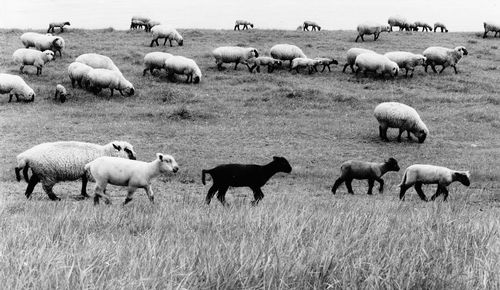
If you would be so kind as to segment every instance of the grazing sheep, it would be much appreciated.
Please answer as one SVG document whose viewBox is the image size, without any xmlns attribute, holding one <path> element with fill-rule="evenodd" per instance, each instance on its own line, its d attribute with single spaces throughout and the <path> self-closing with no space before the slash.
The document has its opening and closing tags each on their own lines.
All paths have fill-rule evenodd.
<svg viewBox="0 0 500 290">
<path fill-rule="evenodd" d="M 234 28 L 235 31 L 236 29 L 240 30 L 240 25 L 244 25 L 243 26 L 242 30 L 249 29 L 248 26 L 251 26 L 249 27 L 254 28 L 254 24 L 248 21 L 244 20 L 236 20 Z"/>
<path fill-rule="evenodd" d="M 54 56 L 54 52 L 49 50 L 41 51 L 30 49 L 21 48 L 17 50 L 13 53 L 13 61 L 19 65 L 20 65 L 20 72 L 24 74 L 23 70 L 24 66 L 29 65 L 35 66 L 37 69 L 36 75 L 40 75 L 42 73 L 42 69 L 45 64 L 52 60 Z"/>
<path fill-rule="evenodd" d="M 341 165 L 341 175 L 335 182 L 332 188 L 332 193 L 335 194 L 338 187 L 344 182 L 350 194 L 354 194 L 351 185 L 352 180 L 355 179 L 359 180 L 368 179 L 368 184 L 369 186 L 367 194 L 371 195 L 375 180 L 380 184 L 379 189 L 379 193 L 383 192 L 384 181 L 381 177 L 386 173 L 390 171 L 399 171 L 400 167 L 395 159 L 391 157 L 383 163 L 377 163 L 361 161 L 352 160 L 345 162 Z"/>
<path fill-rule="evenodd" d="M 34 47 L 39 51 L 52 50 L 55 55 L 58 51 L 62 58 L 62 51 L 65 46 L 65 42 L 63 38 L 59 36 L 53 36 L 50 34 L 43 34 L 32 32 L 28 32 L 21 35 L 20 38 L 25 48 Z"/>
<path fill-rule="evenodd" d="M 150 47 L 153 47 L 153 43 L 156 43 L 157 46 L 159 46 L 158 39 L 160 38 L 164 38 L 165 40 L 163 45 L 165 46 L 165 45 L 168 39 L 171 47 L 172 47 L 172 40 L 175 40 L 178 44 L 179 46 L 183 46 L 183 37 L 179 34 L 177 30 L 171 26 L 167 25 L 157 25 L 151 29 L 153 37 L 152 41 L 151 42 Z"/>
<path fill-rule="evenodd" d="M 407 31 L 418 31 L 418 27 L 415 22 L 408 22 L 407 24 L 406 22 L 405 29 Z"/>
<path fill-rule="evenodd" d="M 423 143 L 429 133 L 429 131 L 417 112 L 411 107 L 401 103 L 395 102 L 383 102 L 376 106 L 374 110 L 374 115 L 379 123 L 379 134 L 382 139 L 386 141 L 390 141 L 387 137 L 387 128 L 399 128 L 398 142 L 401 142 L 401 136 L 406 130 L 408 139 L 411 139 L 410 132 L 414 134 L 418 139 L 419 143 Z"/>
<path fill-rule="evenodd" d="M 316 22 L 310 21 L 304 21 L 303 26 L 303 31 L 309 31 L 309 27 L 312 27 L 312 30 L 310 31 L 316 31 L 316 30 L 320 31 L 321 29 L 321 28 Z"/>
<path fill-rule="evenodd" d="M 324 66 L 323 67 L 321 71 L 323 73 L 327 66 L 330 73 L 331 72 L 330 65 L 332 64 L 337 65 L 338 63 L 338 61 L 332 58 L 318 57 L 317 57 L 313 59 L 318 60 L 319 60 L 319 64 Z"/>
<path fill-rule="evenodd" d="M 488 32 L 491 31 L 495 33 L 494 36 L 495 38 L 500 32 L 500 24 L 491 22 L 484 22 L 483 24 L 485 32 L 484 31 L 483 38 L 486 38 Z"/>
<path fill-rule="evenodd" d="M 290 61 L 289 68 L 290 66 L 291 68 L 293 59 L 298 58 L 307 58 L 307 57 L 300 48 L 294 45 L 288 44 L 276 44 L 278 45 L 274 45 L 270 50 L 270 53 L 273 58 L 285 61 L 289 60 Z"/>
<path fill-rule="evenodd" d="M 431 26 L 427 23 L 420 21 L 415 21 L 414 23 L 417 29 L 417 32 L 419 27 L 422 27 L 422 31 L 429 31 L 429 29 L 432 33 L 433 29 L 432 26 Z"/>
<path fill-rule="evenodd" d="M 441 65 L 442 67 L 441 71 L 438 73 L 442 73 L 446 67 L 450 66 L 454 68 L 455 74 L 457 73 L 456 65 L 460 62 L 464 55 L 468 55 L 468 52 L 464 46 L 458 46 L 453 49 L 441 47 L 430 47 L 423 51 L 423 55 L 426 57 L 425 70 L 426 73 L 429 65 L 436 74 L 437 72 L 434 66 Z"/>
<path fill-rule="evenodd" d="M 61 33 L 64 32 L 63 26 L 64 27 L 66 25 L 70 26 L 70 22 L 66 21 L 64 22 L 53 22 L 49 24 L 49 27 L 47 31 L 48 34 L 51 30 L 53 34 L 55 31 L 55 27 L 59 27 Z"/>
<path fill-rule="evenodd" d="M 258 51 L 254 48 L 250 47 L 226 46 L 222 47 L 218 47 L 211 52 L 215 59 L 218 69 L 221 70 L 223 69 L 222 64 L 225 63 L 235 63 L 234 69 L 236 70 L 239 63 L 245 64 L 250 71 L 250 67 L 247 61 L 252 58 L 259 57 Z"/>
<path fill-rule="evenodd" d="M 247 61 L 249 64 L 253 64 L 252 68 L 251 66 L 250 68 L 250 72 L 253 72 L 254 68 L 256 71 L 260 73 L 260 66 L 267 66 L 268 68 L 268 73 L 272 73 L 273 72 L 275 68 L 279 67 L 282 65 L 282 61 L 271 57 L 263 56 L 259 56 L 261 57 L 252 58 Z"/>
<path fill-rule="evenodd" d="M 150 18 L 141 16 L 133 16 L 131 20 L 131 24 L 130 29 L 138 29 L 147 28 L 147 24 L 152 20 Z"/>
<path fill-rule="evenodd" d="M 78 56 L 75 60 L 75 62 L 77 62 L 85 64 L 95 69 L 106 69 L 115 71 L 121 74 L 121 72 L 119 69 L 109 57 L 102 55 L 94 53 L 88 53 Z"/>
<path fill-rule="evenodd" d="M 298 74 L 299 72 L 299 68 L 304 67 L 308 68 L 308 71 L 310 75 L 314 71 L 318 72 L 317 71 L 317 66 L 322 62 L 319 60 L 307 58 L 294 58 L 292 62 L 292 66 L 290 69 L 291 72 L 294 68 Z"/>
<path fill-rule="evenodd" d="M 398 26 L 400 31 L 401 31 L 407 27 L 408 20 L 406 18 L 399 16 L 392 16 L 388 18 L 389 30 L 389 32 L 392 32 L 394 30 L 392 29 L 394 26 Z"/>
<path fill-rule="evenodd" d="M 57 102 L 58 98 L 59 98 L 61 103 L 64 103 L 66 100 L 68 95 L 69 95 L 66 90 L 65 87 L 60 84 L 57 84 L 56 86 L 56 90 L 54 98 Z"/>
<path fill-rule="evenodd" d="M 82 82 L 86 79 L 88 72 L 92 70 L 93 68 L 83 63 L 79 62 L 72 62 L 68 67 L 68 74 L 73 88 L 75 87 L 75 83 L 76 81 L 81 89 L 82 87 Z"/>
<path fill-rule="evenodd" d="M 128 191 L 127 196 L 123 204 L 124 205 L 131 201 L 133 195 L 137 188 L 144 188 L 151 203 L 154 203 L 154 194 L 151 185 L 151 181 L 162 173 L 173 172 L 177 172 L 179 168 L 177 163 L 172 156 L 160 153 L 156 153 L 156 159 L 149 163 L 135 160 L 129 160 L 121 158 L 105 156 L 100 157 L 86 164 L 84 168 L 86 172 L 90 172 L 96 182 L 94 198 L 94 204 L 98 204 L 100 197 L 106 198 L 106 203 L 110 204 L 110 199 L 106 192 L 106 187 L 108 183 L 113 185 L 122 186 L 128 186 Z"/>
<path fill-rule="evenodd" d="M 206 197 L 206 203 L 210 204 L 211 200 L 217 191 L 217 199 L 224 205 L 228 205 L 225 199 L 225 195 L 229 187 L 250 187 L 254 194 L 254 201 L 251 201 L 252 205 L 257 205 L 259 201 L 263 199 L 264 195 L 261 189 L 273 175 L 279 172 L 290 173 L 292 168 L 287 160 L 283 157 L 274 156 L 273 161 L 265 165 L 245 164 L 224 164 L 208 170 L 202 170 L 202 182 L 205 186 L 205 175 L 210 174 L 214 183 L 209 190 Z"/>
<path fill-rule="evenodd" d="M 165 61 L 165 68 L 167 72 L 171 77 L 175 74 L 181 74 L 187 76 L 186 83 L 194 82 L 196 84 L 200 82 L 202 75 L 200 69 L 194 60 L 181 56 L 172 56 Z"/>
<path fill-rule="evenodd" d="M 355 64 L 357 66 L 356 73 L 357 75 L 361 71 L 365 75 L 369 72 L 373 72 L 378 75 L 383 76 L 384 74 L 388 74 L 392 77 L 398 76 L 399 69 L 398 65 L 383 55 L 375 53 L 362 53 L 356 57 Z"/>
<path fill-rule="evenodd" d="M 106 69 L 93 69 L 88 72 L 86 76 L 86 80 L 88 83 L 88 87 L 96 94 L 100 92 L 104 87 L 104 89 L 109 88 L 111 92 L 109 97 L 113 96 L 114 89 L 118 90 L 123 97 L 123 90 L 128 97 L 134 95 L 135 90 L 133 86 L 129 81 L 125 79 L 123 75 L 115 71 L 110 70 Z"/>
<path fill-rule="evenodd" d="M 114 141 L 105 145 L 101 145 L 90 143 L 71 141 L 63 141 L 59 142 L 43 143 L 35 146 L 21 153 L 17 157 L 17 164 L 15 171 L 17 180 L 21 181 L 20 171 L 23 170 L 24 179 L 28 184 L 25 194 L 28 199 L 30 197 L 36 184 L 41 181 L 44 190 L 51 200 L 59 200 L 52 190 L 53 186 L 59 182 L 64 181 L 72 181 L 82 178 L 82 184 L 81 195 L 87 198 L 86 188 L 88 177 L 85 173 L 84 165 L 101 156 L 112 156 L 135 159 L 136 155 L 132 146 L 128 142 L 120 141 Z M 28 169 L 31 168 L 32 172 L 31 178 L 28 177 Z"/>
<path fill-rule="evenodd" d="M 448 197 L 448 191 L 447 186 L 453 182 L 458 181 L 466 186 L 470 186 L 470 175 L 469 171 L 457 171 L 449 169 L 445 167 L 423 164 L 415 164 L 408 167 L 405 171 L 401 182 L 398 186 L 400 187 L 400 200 L 404 200 L 405 193 L 410 187 L 414 186 L 416 191 L 421 199 L 425 201 L 429 201 L 422 190 L 422 184 L 437 184 L 437 189 L 435 194 L 431 198 L 432 201 L 441 194 L 445 194 L 443 200 L 446 201 Z"/>
<path fill-rule="evenodd" d="M 0 94 L 5 94 L 9 93 L 9 102 L 11 102 L 13 96 L 16 96 L 16 100 L 19 101 L 19 95 L 23 96 L 26 100 L 31 102 L 34 101 L 35 95 L 34 90 L 26 84 L 26 83 L 20 76 L 2 73 L 0 73 Z"/>
<path fill-rule="evenodd" d="M 355 41 L 356 43 L 360 37 L 361 38 L 363 42 L 364 40 L 363 36 L 366 35 L 374 35 L 374 42 L 378 39 L 381 32 L 388 32 L 389 30 L 389 26 L 380 24 L 375 22 L 366 22 L 362 23 L 357 26 L 358 35 Z"/>
<path fill-rule="evenodd" d="M 360 48 L 352 48 L 347 51 L 346 56 L 347 61 L 343 68 L 343 72 L 345 72 L 346 69 L 349 65 L 352 71 L 353 73 L 354 71 L 354 66 L 357 56 L 363 53 L 377 53 L 371 50 Z"/>
<path fill-rule="evenodd" d="M 152 20 L 147 23 L 146 23 L 145 27 L 145 31 L 147 32 L 151 32 L 151 29 L 156 26 L 161 25 L 161 23 L 157 21 Z"/>
<path fill-rule="evenodd" d="M 393 52 L 389 52 L 383 55 L 392 61 L 398 64 L 398 68 L 406 70 L 406 77 L 408 77 L 408 71 L 411 70 L 411 74 L 410 77 L 413 77 L 414 70 L 416 66 L 421 65 L 425 67 L 426 57 L 420 54 L 414 54 L 409 52 L 401 51 L 395 51 Z"/>
<path fill-rule="evenodd" d="M 440 28 L 441 30 L 441 32 L 448 32 L 448 30 L 445 25 L 446 24 L 444 24 L 440 22 L 436 22 L 434 25 L 434 32 L 437 32 L 437 28 Z"/>
<path fill-rule="evenodd" d="M 173 56 L 172 54 L 163 52 L 153 52 L 146 54 L 144 58 L 144 65 L 143 76 L 145 76 L 147 71 L 149 70 L 152 75 L 154 69 L 162 70 L 160 69 L 165 69 L 165 61 L 169 58 Z"/>
</svg>

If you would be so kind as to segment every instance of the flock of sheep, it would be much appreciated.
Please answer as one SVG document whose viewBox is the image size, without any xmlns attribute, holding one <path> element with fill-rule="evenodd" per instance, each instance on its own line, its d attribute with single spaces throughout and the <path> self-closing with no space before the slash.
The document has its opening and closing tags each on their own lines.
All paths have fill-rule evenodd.
<svg viewBox="0 0 500 290">
<path fill-rule="evenodd" d="M 98 203 L 101 196 L 109 204 L 110 199 L 106 192 L 106 184 L 128 186 L 128 193 L 124 204 L 128 203 L 137 188 L 144 188 L 150 200 L 155 201 L 150 181 L 161 173 L 178 171 L 179 167 L 173 156 L 159 153 L 152 162 L 137 161 L 131 144 L 124 141 L 114 141 L 104 145 L 72 141 L 39 144 L 17 155 L 16 180 L 21 181 L 21 170 L 28 185 L 25 194 L 28 199 L 39 182 L 51 200 L 58 200 L 52 189 L 57 182 L 82 179 L 81 195 L 87 198 L 86 187 L 88 180 L 96 181 L 94 202 Z M 353 72 L 395 76 L 404 68 L 411 77 L 416 66 L 430 67 L 437 73 L 436 66 L 442 66 L 440 73 L 447 67 L 452 67 L 457 74 L 456 64 L 469 52 L 462 45 L 455 48 L 429 47 L 422 54 L 400 51 L 396 51 L 380 54 L 368 49 L 352 48 L 347 51 L 343 73 L 349 65 Z M 322 72 L 332 64 L 338 64 L 337 59 L 321 57 L 308 58 L 300 48 L 292 44 L 277 44 L 270 48 L 270 56 L 261 56 L 256 48 L 233 46 L 218 47 L 211 53 L 219 70 L 223 70 L 223 64 L 234 63 L 234 70 L 241 64 L 246 65 L 250 72 L 260 72 L 260 66 L 267 66 L 269 74 L 289 60 L 289 71 L 307 67 L 310 74 L 317 70 L 317 66 L 323 65 Z M 272 162 L 266 165 L 244 164 L 224 164 L 208 170 L 202 170 L 202 181 L 205 185 L 205 174 L 211 175 L 213 183 L 206 196 L 207 205 L 215 194 L 222 204 L 226 204 L 225 194 L 230 187 L 248 187 L 254 192 L 254 206 L 264 197 L 261 188 L 276 172 L 290 173 L 293 169 L 285 158 L 274 156 Z M 109 57 L 93 53 L 79 55 L 68 67 L 68 74 L 73 88 L 77 85 L 96 94 L 103 89 L 117 90 L 123 95 L 132 96 L 135 89 Z M 397 102 L 384 102 L 375 107 L 374 115 L 379 123 L 379 134 L 381 139 L 388 141 L 387 128 L 399 129 L 398 142 L 405 131 L 410 140 L 412 133 L 422 144 L 430 132 L 414 108 Z M 407 168 L 400 184 L 400 199 L 404 199 L 405 192 L 409 187 L 414 186 L 420 198 L 428 201 L 421 188 L 422 184 L 439 184 L 433 199 L 443 193 L 446 201 L 448 194 L 447 186 L 457 180 L 468 187 L 471 174 L 467 171 L 457 171 L 438 166 L 417 164 Z M 26 64 L 37 67 L 37 75 L 42 73 L 43 65 L 55 58 L 58 51 L 61 58 L 65 43 L 63 37 L 30 32 L 21 35 L 21 41 L 24 46 L 13 53 L 13 61 L 20 65 L 21 74 Z M 341 176 L 336 180 L 332 189 L 333 195 L 344 181 L 349 193 L 353 193 L 351 183 L 353 179 L 367 179 L 369 185 L 368 194 L 372 194 L 372 189 L 376 180 L 382 193 L 384 182 L 381 176 L 390 171 L 399 171 L 399 166 L 393 157 L 382 163 L 376 163 L 360 161 L 349 161 L 341 164 Z M 175 74 L 186 75 L 186 82 L 200 83 L 202 75 L 201 70 L 193 59 L 162 52 L 152 52 L 145 55 L 143 74 L 164 69 L 171 78 Z M 168 40 L 171 47 L 174 40 L 181 47 L 184 39 L 176 29 L 145 17 L 132 17 L 130 29 L 144 29 L 152 33 L 151 47 L 161 39 Z M 397 26 L 402 30 L 434 29 L 429 25 L 419 22 L 411 23 L 402 18 L 390 17 L 387 26 L 367 22 L 358 26 L 358 38 L 373 34 L 376 41 L 381 31 L 392 31 L 392 27 Z M 20 76 L 0 73 L 0 94 L 9 93 L 11 102 L 13 96 L 21 96 L 30 101 L 34 101 L 35 93 Z M 253 23 L 237 19 L 234 30 L 253 28 Z M 321 30 L 319 24 L 305 20 L 301 30 Z M 68 93 L 62 85 L 57 85 L 55 97 L 64 101 Z M 500 34 L 500 25 L 484 23 L 485 32 L 483 38 L 490 30 Z M 70 22 L 50 23 L 48 33 L 58 26 L 63 33 L 63 27 Z M 435 23 L 434 31 L 439 28 L 448 31 L 442 23 Z"/>
</svg>

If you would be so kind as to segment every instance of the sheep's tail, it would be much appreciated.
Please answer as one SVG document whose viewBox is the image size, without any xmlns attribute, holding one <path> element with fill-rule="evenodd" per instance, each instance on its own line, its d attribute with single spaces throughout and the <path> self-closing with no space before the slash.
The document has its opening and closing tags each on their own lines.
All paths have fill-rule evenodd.
<svg viewBox="0 0 500 290">
<path fill-rule="evenodd" d="M 29 175 L 28 177 L 29 163 L 23 158 L 22 158 L 18 160 L 18 163 L 15 169 L 16 178 L 19 183 L 21 180 L 20 171 L 23 170 L 23 175 L 24 179 L 28 184 L 29 182 Z"/>
<path fill-rule="evenodd" d="M 210 170 L 207 170 L 203 169 L 202 172 L 202 184 L 205 185 L 206 185 L 205 177 L 206 173 L 209 173 L 210 175 Z"/>
<path fill-rule="evenodd" d="M 396 185 L 399 187 L 401 187 L 406 183 L 407 177 L 407 172 L 409 171 L 405 171 L 404 176 L 403 174 L 403 178 L 400 184 Z"/>
</svg>

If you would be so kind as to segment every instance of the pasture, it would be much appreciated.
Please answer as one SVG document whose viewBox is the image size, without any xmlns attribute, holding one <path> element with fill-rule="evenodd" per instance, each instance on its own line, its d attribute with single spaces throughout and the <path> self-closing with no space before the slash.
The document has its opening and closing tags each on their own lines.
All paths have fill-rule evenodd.
<svg viewBox="0 0 500 290">
<path fill-rule="evenodd" d="M 0 234 L 0 279 L 3 288 L 121 288 L 198 289 L 202 288 L 255 289 L 435 288 L 462 289 L 500 288 L 500 95 L 500 43 L 498 38 L 481 39 L 482 33 L 438 33 L 404 32 L 383 33 L 375 43 L 369 36 L 364 43 L 355 43 L 355 31 L 324 31 L 312 33 L 270 30 L 178 30 L 184 36 L 184 46 L 149 47 L 151 36 L 143 31 L 83 30 L 70 28 L 61 35 L 67 43 L 62 57 L 46 65 L 40 77 L 31 66 L 23 78 L 38 93 L 34 103 L 7 103 L 8 95 L 0 95 Z M 172 154 L 180 165 L 179 173 L 164 176 L 153 183 L 157 204 L 151 205 L 143 190 L 137 191 L 132 202 L 122 208 L 126 193 L 124 188 L 108 186 L 114 204 L 94 206 L 91 200 L 78 200 L 80 182 L 59 183 L 53 190 L 63 200 L 53 203 L 38 184 L 30 201 L 25 198 L 26 183 L 15 181 L 16 155 L 38 143 L 60 140 L 76 140 L 104 144 L 114 140 L 125 140 L 133 144 L 139 160 L 152 161 L 157 152 Z M 435 45 L 450 47 L 464 45 L 469 53 L 458 66 L 458 76 L 449 67 L 440 75 L 425 72 L 418 66 L 413 78 L 378 79 L 341 72 L 347 49 L 360 46 L 383 53 L 395 50 L 418 52 Z M 332 56 L 340 62 L 331 72 L 309 74 L 280 69 L 269 75 L 265 69 L 251 75 L 244 65 L 219 72 L 209 52 L 220 45 L 254 46 L 265 56 L 276 43 L 296 43 L 309 57 Z M 223 208 L 215 198 L 208 207 L 203 202 L 209 187 L 201 185 L 201 170 L 223 163 L 269 163 L 273 155 L 286 156 L 293 168 L 291 174 L 276 174 L 263 189 L 265 197 L 256 208 L 249 205 L 253 197 L 249 188 L 230 189 L 226 199 L 231 206 Z M 72 89 L 66 68 L 80 53 L 95 52 L 110 56 L 137 91 L 133 97 L 109 96 L 109 89 L 96 96 L 81 89 Z M 448 202 L 422 202 L 412 188 L 407 193 L 405 202 L 398 201 L 399 185 L 404 168 L 415 163 L 429 163 L 472 172 L 470 188 L 453 182 Z M 389 143 L 380 140 L 373 108 L 383 101 L 397 101 L 415 107 L 431 132 L 423 144 L 405 139 L 398 144 L 396 129 L 388 131 Z M 367 181 L 353 181 L 354 196 L 349 194 L 343 184 L 334 196 L 330 191 L 344 161 L 354 159 L 381 162 L 391 156 L 397 159 L 402 171 L 385 174 L 385 193 L 366 196 Z M 194 58 L 204 74 L 199 85 L 168 81 L 165 74 L 142 76 L 144 54 L 155 50 Z M 11 60 L 12 52 L 21 47 L 20 30 L 1 30 L 0 68 L 3 72 L 18 74 L 19 68 Z M 52 100 L 57 82 L 63 84 L 72 94 L 64 105 Z M 434 193 L 436 186 L 423 186 L 428 197 Z M 89 183 L 88 194 L 93 194 L 93 183 Z"/>
</svg>

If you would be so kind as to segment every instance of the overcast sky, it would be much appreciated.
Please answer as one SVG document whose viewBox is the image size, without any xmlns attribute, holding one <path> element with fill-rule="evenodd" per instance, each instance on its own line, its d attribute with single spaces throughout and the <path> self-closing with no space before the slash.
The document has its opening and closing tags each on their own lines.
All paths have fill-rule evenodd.
<svg viewBox="0 0 500 290">
<path fill-rule="evenodd" d="M 184 0 L 180 1 L 162 0 L 13 0 L 2 0 L 0 10 L 0 28 L 28 28 L 37 29 L 46 28 L 51 21 L 70 21 L 72 27 L 85 28 L 104 28 L 127 29 L 130 24 L 130 18 L 134 15 L 143 15 L 167 24 L 171 24 L 179 28 L 201 28 L 232 29 L 235 19 L 246 19 L 255 23 L 256 28 L 273 29 L 294 29 L 305 20 L 315 20 L 326 30 L 355 29 L 358 23 L 368 20 L 385 23 L 390 15 L 401 15 L 410 20 L 419 20 L 428 22 L 432 25 L 436 21 L 444 22 L 450 31 L 483 31 L 482 22 L 487 21 L 495 21 L 500 23 L 500 0 L 453 0 L 449 1 L 429 0 L 360 0 L 341 1 L 329 0 L 324 1 L 314 0 L 221 0 L 217 1 L 199 0 Z"/>
</svg>

